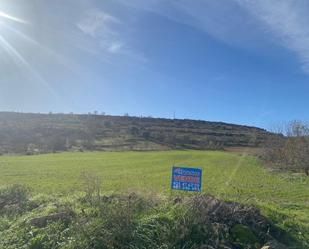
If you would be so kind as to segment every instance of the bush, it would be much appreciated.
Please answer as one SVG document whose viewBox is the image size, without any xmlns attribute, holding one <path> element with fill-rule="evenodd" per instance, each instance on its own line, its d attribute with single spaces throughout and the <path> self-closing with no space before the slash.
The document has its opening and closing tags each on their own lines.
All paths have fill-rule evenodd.
<svg viewBox="0 0 309 249">
<path fill-rule="evenodd" d="M 271 138 L 267 143 L 264 150 L 261 155 L 261 158 L 266 161 L 281 168 L 283 168 L 298 172 L 302 172 L 309 176 L 309 125 L 303 123 L 299 121 L 294 121 L 279 130 L 284 135 Z"/>
<path fill-rule="evenodd" d="M 246 207 L 236 203 L 225 203 L 211 197 L 201 196 L 185 201 L 182 198 L 179 203 L 171 202 L 157 203 L 133 195 L 126 197 L 108 197 L 103 201 L 95 206 L 91 205 L 92 211 L 77 220 L 75 225 L 72 230 L 75 233 L 71 235 L 74 239 L 70 249 L 130 249 L 149 248 L 153 249 L 186 248 L 257 248 L 266 242 L 265 238 L 272 238 L 272 232 L 269 232 L 272 225 L 253 208 Z M 234 218 L 233 213 L 236 214 Z"/>
<path fill-rule="evenodd" d="M 131 193 L 127 196 L 102 196 L 94 202 L 85 202 L 80 199 L 73 202 L 76 208 L 74 217 L 68 222 L 61 220 L 51 220 L 42 226 L 33 226 L 26 217 L 30 215 L 22 216 L 16 224 L 10 226 L 6 219 L 0 220 L 0 227 L 6 230 L 0 231 L 0 248 L 13 249 L 17 248 L 34 249 L 145 249 L 164 249 L 233 248 L 243 248 L 254 249 L 259 248 L 270 239 L 275 240 L 279 238 L 272 231 L 273 226 L 256 209 L 244 206 L 237 203 L 226 203 L 212 197 L 203 195 L 190 198 L 177 198 L 173 200 L 158 201 L 153 198 L 144 198 Z M 38 215 L 46 214 L 41 205 L 33 214 Z M 58 203 L 52 204 L 58 207 L 55 211 L 60 212 Z"/>
<path fill-rule="evenodd" d="M 0 189 L 0 215 L 14 215 L 22 212 L 28 209 L 30 204 L 31 204 L 28 198 L 28 189 L 20 185 L 14 185 L 12 186 Z"/>
</svg>

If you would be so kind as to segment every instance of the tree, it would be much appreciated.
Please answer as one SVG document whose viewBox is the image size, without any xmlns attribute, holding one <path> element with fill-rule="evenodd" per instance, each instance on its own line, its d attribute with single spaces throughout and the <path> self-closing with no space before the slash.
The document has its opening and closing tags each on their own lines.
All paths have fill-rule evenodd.
<svg viewBox="0 0 309 249">
<path fill-rule="evenodd" d="M 267 144 L 263 154 L 262 153 L 262 158 L 269 162 L 288 169 L 299 172 L 303 172 L 307 175 L 309 175 L 309 125 L 304 123 L 300 121 L 292 121 L 286 125 L 281 129 L 282 133 L 282 136 L 275 136 L 270 139 Z"/>
</svg>

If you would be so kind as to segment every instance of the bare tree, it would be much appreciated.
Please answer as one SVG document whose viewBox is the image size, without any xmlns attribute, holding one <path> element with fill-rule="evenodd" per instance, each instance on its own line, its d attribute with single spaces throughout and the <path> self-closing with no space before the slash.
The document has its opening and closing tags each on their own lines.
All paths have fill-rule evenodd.
<svg viewBox="0 0 309 249">
<path fill-rule="evenodd" d="M 309 125 L 303 122 L 299 121 L 292 121 L 285 125 L 280 129 L 281 136 L 275 136 L 270 139 L 267 144 L 264 152 L 262 156 L 265 160 L 274 164 L 280 167 L 283 167 L 294 171 L 307 173 L 305 174 L 309 176 Z"/>
</svg>

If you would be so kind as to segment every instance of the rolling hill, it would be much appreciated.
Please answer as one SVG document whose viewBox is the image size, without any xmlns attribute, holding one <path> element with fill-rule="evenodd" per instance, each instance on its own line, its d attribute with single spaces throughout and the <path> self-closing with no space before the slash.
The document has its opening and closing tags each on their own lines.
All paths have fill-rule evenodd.
<svg viewBox="0 0 309 249">
<path fill-rule="evenodd" d="M 35 154 L 62 151 L 72 151 L 95 150 L 101 151 L 148 150 L 191 149 L 221 149 L 227 147 L 255 147 L 264 143 L 272 134 L 263 129 L 240 125 L 230 124 L 219 122 L 213 122 L 193 120 L 169 119 L 142 117 L 96 115 L 90 114 L 86 115 L 70 114 L 38 114 L 6 112 L 0 112 L 0 154 Z"/>
</svg>

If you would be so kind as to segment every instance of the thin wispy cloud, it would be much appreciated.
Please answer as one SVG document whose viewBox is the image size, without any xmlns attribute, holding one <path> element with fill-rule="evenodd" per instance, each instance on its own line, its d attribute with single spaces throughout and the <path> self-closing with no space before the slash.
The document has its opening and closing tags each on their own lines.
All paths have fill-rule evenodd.
<svg viewBox="0 0 309 249">
<path fill-rule="evenodd" d="M 245 29 L 245 18 L 243 13 L 235 12 L 232 11 L 237 4 L 232 1 L 228 0 L 212 1 L 214 0 L 197 0 L 193 1 L 185 0 L 170 0 L 172 1 L 156 0 L 147 1 L 139 0 L 133 0 L 129 1 L 122 1 L 122 3 L 131 7 L 145 11 L 151 12 L 163 16 L 171 21 L 186 25 L 207 33 L 224 42 L 231 41 L 230 37 L 232 34 L 236 37 L 235 33 L 242 38 L 244 38 L 239 29 Z"/>
<path fill-rule="evenodd" d="M 112 53 L 116 53 L 120 50 L 124 43 L 118 41 L 122 38 L 118 30 L 121 23 L 117 18 L 101 10 L 97 9 L 90 9 L 85 11 L 78 23 L 76 24 L 77 28 L 81 31 L 84 36 L 89 38 L 92 45 L 91 48 L 92 53 L 99 53 L 101 49 L 106 52 Z"/>
<path fill-rule="evenodd" d="M 119 18 L 112 15 L 100 9 L 90 9 L 85 11 L 80 20 L 76 25 L 79 30 L 86 36 L 90 39 L 92 44 L 92 53 L 96 53 L 105 52 L 105 59 L 109 61 L 113 60 L 113 56 L 123 56 L 143 62 L 147 61 L 144 56 L 137 49 L 132 47 L 128 44 L 126 34 L 124 34 L 123 30 L 128 28 Z"/>
<path fill-rule="evenodd" d="M 88 10 L 77 25 L 78 28 L 84 33 L 93 37 L 95 37 L 101 33 L 103 29 L 103 31 L 109 33 L 109 34 L 114 32 L 110 29 L 110 25 L 115 23 L 119 23 L 118 19 L 102 11 L 95 9 L 91 9 L 93 10 Z"/>
<path fill-rule="evenodd" d="M 283 47 L 294 53 L 297 57 L 304 72 L 309 74 L 309 14 L 309 1 L 305 0 L 301 0 L 297 1 L 293 0 L 224 0 L 217 1 L 209 0 L 198 0 L 194 1 L 184 0 L 170 1 L 168 2 L 160 0 L 145 1 L 141 0 L 134 0 L 123 3 L 143 11 L 153 12 L 171 20 L 183 24 L 188 25 L 200 30 L 229 45 L 234 46 L 240 49 L 252 50 L 252 52 L 259 47 L 259 40 L 266 40 L 270 43 Z"/>
<path fill-rule="evenodd" d="M 124 43 L 115 41 L 116 42 L 112 43 L 108 49 L 111 53 L 117 53 L 124 47 Z"/>
<path fill-rule="evenodd" d="M 309 2 L 302 0 L 298 1 L 288 0 L 283 1 L 281 0 L 270 1 L 266 0 L 253 1 L 243 0 L 234 0 L 243 8 L 244 8 L 262 24 L 265 28 L 266 32 L 274 37 L 277 42 L 294 52 L 299 58 L 304 71 L 309 74 L 309 18 L 308 12 L 309 10 Z"/>
</svg>

